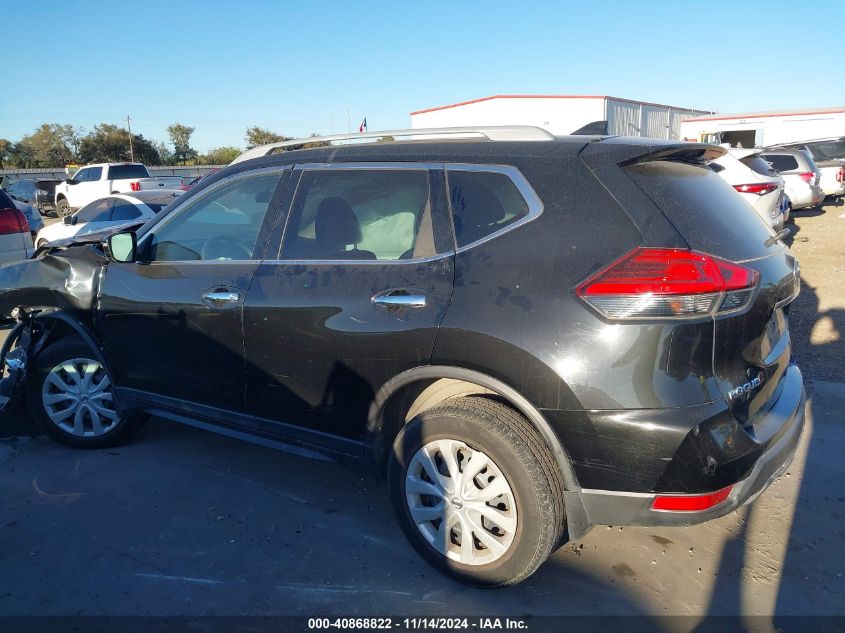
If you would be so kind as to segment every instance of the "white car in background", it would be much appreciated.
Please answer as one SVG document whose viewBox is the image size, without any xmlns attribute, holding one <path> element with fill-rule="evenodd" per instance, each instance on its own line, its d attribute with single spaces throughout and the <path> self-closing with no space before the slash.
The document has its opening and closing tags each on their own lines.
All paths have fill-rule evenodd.
<svg viewBox="0 0 845 633">
<path fill-rule="evenodd" d="M 140 191 L 131 195 L 123 194 L 114 194 L 92 202 L 82 208 L 74 214 L 63 217 L 61 221 L 46 227 L 38 232 L 34 245 L 39 248 L 49 243 L 75 236 L 91 233 L 113 228 L 118 229 L 125 226 L 143 223 L 149 220 L 184 192 L 178 189 L 162 190 Z"/>
<path fill-rule="evenodd" d="M 783 211 L 786 206 L 784 196 L 785 182 L 760 155 L 761 149 L 728 148 L 728 152 L 710 163 L 711 168 L 730 184 L 746 200 L 762 219 L 777 231 L 782 230 L 785 220 Z"/>
<path fill-rule="evenodd" d="M 787 147 L 807 150 L 812 156 L 821 173 L 820 185 L 825 196 L 842 197 L 845 193 L 845 137 L 810 140 L 804 142 L 788 143 L 771 149 L 778 149 L 782 147 Z"/>
<path fill-rule="evenodd" d="M 792 148 L 768 149 L 761 153 L 762 158 L 785 180 L 785 190 L 790 202 L 791 209 L 795 210 L 818 206 L 824 197 L 821 185 L 821 172 L 814 162 L 811 154 L 806 150 Z"/>
</svg>

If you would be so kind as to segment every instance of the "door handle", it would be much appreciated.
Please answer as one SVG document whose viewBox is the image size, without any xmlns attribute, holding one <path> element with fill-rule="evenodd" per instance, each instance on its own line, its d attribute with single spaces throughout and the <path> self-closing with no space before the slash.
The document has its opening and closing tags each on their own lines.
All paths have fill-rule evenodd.
<svg viewBox="0 0 845 633">
<path fill-rule="evenodd" d="M 372 302 L 375 306 L 390 310 L 409 308 L 419 309 L 426 307 L 426 297 L 424 294 L 414 293 L 404 290 L 391 290 L 377 294 L 372 297 Z"/>
<path fill-rule="evenodd" d="M 230 290 L 216 290 L 214 291 L 210 291 L 203 293 L 202 298 L 210 303 L 215 304 L 235 303 L 239 300 L 240 296 L 238 292 Z"/>
</svg>

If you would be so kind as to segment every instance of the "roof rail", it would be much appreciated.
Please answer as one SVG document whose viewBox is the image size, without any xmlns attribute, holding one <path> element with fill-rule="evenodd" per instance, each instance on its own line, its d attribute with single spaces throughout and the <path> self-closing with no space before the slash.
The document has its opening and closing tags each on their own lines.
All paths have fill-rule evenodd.
<svg viewBox="0 0 845 633">
<path fill-rule="evenodd" d="M 546 141 L 553 140 L 555 136 L 543 128 L 532 126 L 516 126 L 449 127 L 389 130 L 310 137 L 279 142 L 260 146 L 247 150 L 235 159 L 232 164 L 267 155 L 278 149 L 293 148 L 312 143 L 331 143 L 347 141 L 353 143 L 360 141 L 374 142 L 385 137 L 398 138 L 405 138 L 409 140 L 426 140 L 443 137 L 466 138 L 478 137 L 492 141 Z"/>
</svg>

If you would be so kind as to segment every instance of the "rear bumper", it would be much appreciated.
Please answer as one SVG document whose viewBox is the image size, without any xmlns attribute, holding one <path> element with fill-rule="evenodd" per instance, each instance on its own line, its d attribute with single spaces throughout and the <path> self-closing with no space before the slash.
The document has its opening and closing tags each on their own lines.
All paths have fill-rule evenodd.
<svg viewBox="0 0 845 633">
<path fill-rule="evenodd" d="M 701 523 L 727 514 L 742 505 L 751 503 L 778 477 L 784 472 L 791 462 L 802 434 L 804 424 L 805 394 L 801 372 L 793 365 L 784 379 L 786 383 L 777 403 L 754 425 L 768 436 L 767 445 L 748 474 L 740 480 L 734 483 L 730 493 L 726 499 L 714 507 L 699 511 L 664 511 L 651 509 L 657 493 L 642 493 L 587 489 L 580 490 L 580 500 L 589 525 L 648 526 L 681 526 Z"/>
</svg>

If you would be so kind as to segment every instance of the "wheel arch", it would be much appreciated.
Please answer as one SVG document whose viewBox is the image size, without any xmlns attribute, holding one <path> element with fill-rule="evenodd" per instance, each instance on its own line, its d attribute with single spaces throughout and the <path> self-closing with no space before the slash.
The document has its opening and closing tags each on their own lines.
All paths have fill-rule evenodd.
<svg viewBox="0 0 845 633">
<path fill-rule="evenodd" d="M 521 413 L 536 428 L 552 451 L 561 473 L 567 491 L 576 491 L 580 489 L 571 461 L 558 437 L 539 410 L 519 392 L 502 381 L 478 371 L 452 366 L 425 366 L 411 369 L 396 376 L 383 385 L 374 398 L 369 411 L 364 440 L 367 461 L 377 474 L 382 472 L 393 440 L 401 427 L 417 414 L 450 398 L 472 395 L 495 397 Z"/>
</svg>

